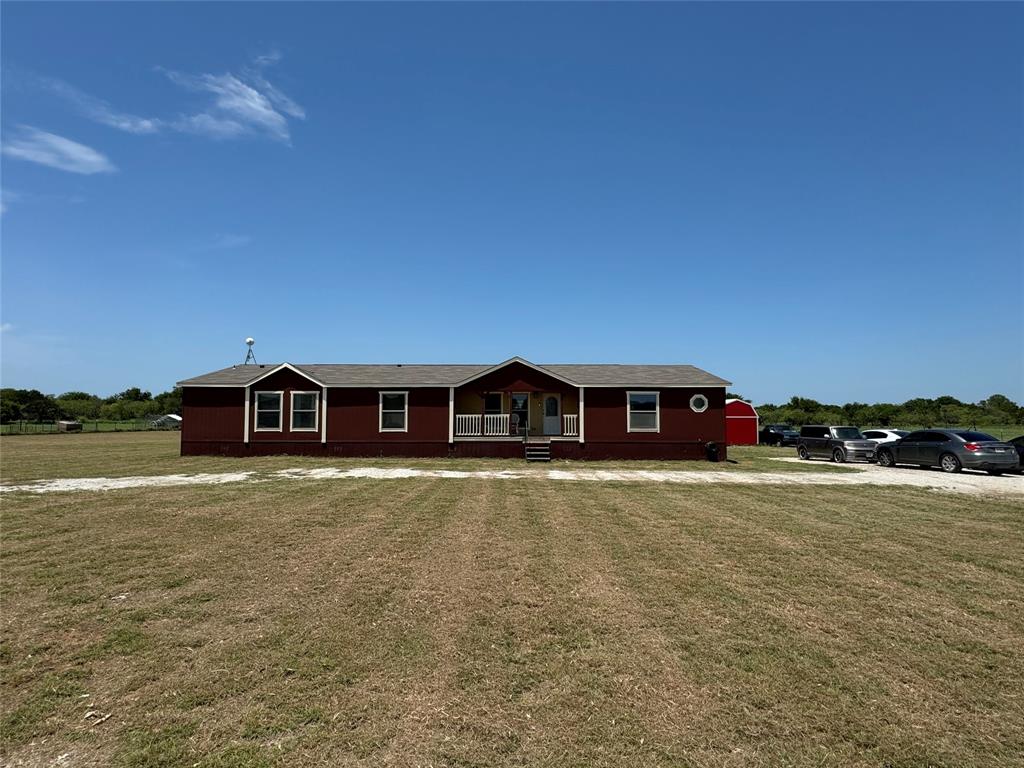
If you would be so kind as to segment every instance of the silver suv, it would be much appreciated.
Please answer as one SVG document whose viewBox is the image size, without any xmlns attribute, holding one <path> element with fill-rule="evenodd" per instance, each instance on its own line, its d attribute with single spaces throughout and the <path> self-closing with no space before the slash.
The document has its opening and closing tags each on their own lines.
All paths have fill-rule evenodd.
<svg viewBox="0 0 1024 768">
<path fill-rule="evenodd" d="M 810 425 L 802 427 L 797 448 L 798 457 L 805 460 L 816 457 L 827 458 L 839 463 L 854 460 L 874 461 L 877 442 L 865 439 L 858 428 L 847 426 Z"/>
</svg>

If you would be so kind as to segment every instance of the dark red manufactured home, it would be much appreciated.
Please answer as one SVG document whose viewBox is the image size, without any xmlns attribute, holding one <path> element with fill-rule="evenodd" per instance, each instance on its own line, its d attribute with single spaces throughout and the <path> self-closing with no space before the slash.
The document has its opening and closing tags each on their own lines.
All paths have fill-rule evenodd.
<svg viewBox="0 0 1024 768">
<path fill-rule="evenodd" d="M 717 446 L 719 458 L 725 459 L 725 389 L 729 382 L 689 365 L 536 365 L 518 357 L 496 365 L 353 365 L 312 364 L 240 365 L 181 381 L 183 410 L 182 455 L 216 454 L 227 455 L 306 454 L 346 456 L 460 456 L 589 459 L 705 459 L 710 442 Z"/>
</svg>

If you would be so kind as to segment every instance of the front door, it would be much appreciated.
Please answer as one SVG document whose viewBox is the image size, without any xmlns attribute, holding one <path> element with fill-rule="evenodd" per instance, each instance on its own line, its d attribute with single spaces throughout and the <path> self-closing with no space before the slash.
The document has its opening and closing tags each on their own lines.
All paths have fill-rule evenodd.
<svg viewBox="0 0 1024 768">
<path fill-rule="evenodd" d="M 513 435 L 524 435 L 528 433 L 529 423 L 529 393 L 512 393 L 511 397 L 510 412 L 510 430 Z"/>
<path fill-rule="evenodd" d="M 561 429 L 560 395 L 554 394 L 549 394 L 544 396 L 543 409 L 543 435 L 560 435 Z"/>
</svg>

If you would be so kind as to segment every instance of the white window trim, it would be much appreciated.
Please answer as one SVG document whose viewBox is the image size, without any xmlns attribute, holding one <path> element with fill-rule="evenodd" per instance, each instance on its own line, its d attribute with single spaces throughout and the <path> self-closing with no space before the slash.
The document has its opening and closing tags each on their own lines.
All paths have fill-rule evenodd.
<svg viewBox="0 0 1024 768">
<path fill-rule="evenodd" d="M 409 404 L 408 391 L 381 390 L 379 393 L 379 432 L 408 432 L 409 414 L 408 416 Z M 386 395 L 402 395 L 404 398 L 404 426 L 401 428 L 383 428 L 383 397 Z"/>
<path fill-rule="evenodd" d="M 289 415 L 290 431 L 297 432 L 319 432 L 320 391 L 292 391 L 290 394 L 290 406 Z M 313 410 L 311 409 L 314 414 L 314 427 L 298 428 L 294 426 L 295 402 L 296 395 L 311 395 L 315 397 Z M 307 408 L 302 412 L 308 412 Z"/>
<path fill-rule="evenodd" d="M 244 410 L 243 439 L 244 443 L 249 443 L 250 422 L 251 414 L 251 404 L 250 400 L 251 396 L 250 387 L 246 385 L 245 389 Z"/>
<path fill-rule="evenodd" d="M 689 403 L 691 410 L 695 413 L 702 413 L 708 410 L 710 403 L 706 395 L 699 393 L 695 393 L 690 399 Z M 699 397 L 703 399 L 705 404 L 703 408 L 698 409 L 694 404 L 694 400 Z"/>
<path fill-rule="evenodd" d="M 283 432 L 283 391 L 256 391 L 251 394 L 253 394 L 253 405 L 254 417 L 253 422 L 254 428 L 254 432 Z M 259 427 L 259 395 L 277 395 L 278 401 L 279 424 L 277 428 Z"/>
<path fill-rule="evenodd" d="M 656 433 L 660 432 L 660 391 L 642 391 L 630 390 L 626 392 L 627 397 L 626 401 L 627 433 L 638 433 L 642 432 L 651 433 Z M 630 400 L 633 395 L 655 395 L 655 426 L 652 428 L 632 428 L 630 416 L 631 416 Z M 642 411 L 638 413 L 647 413 Z"/>
</svg>

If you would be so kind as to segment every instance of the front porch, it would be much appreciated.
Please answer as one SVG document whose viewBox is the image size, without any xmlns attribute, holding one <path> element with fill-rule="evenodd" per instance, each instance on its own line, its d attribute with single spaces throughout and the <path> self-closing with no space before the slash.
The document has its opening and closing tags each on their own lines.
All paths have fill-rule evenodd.
<svg viewBox="0 0 1024 768">
<path fill-rule="evenodd" d="M 453 436 L 455 440 L 511 440 L 515 441 L 573 439 L 578 439 L 580 434 L 579 398 L 578 391 L 565 388 L 561 391 L 459 391 L 455 397 Z"/>
</svg>

